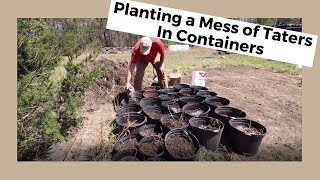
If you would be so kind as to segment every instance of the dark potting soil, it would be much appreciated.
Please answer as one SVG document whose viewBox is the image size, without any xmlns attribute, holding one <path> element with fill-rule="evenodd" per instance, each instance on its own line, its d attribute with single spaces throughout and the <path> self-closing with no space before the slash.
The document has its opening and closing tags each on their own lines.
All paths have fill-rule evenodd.
<svg viewBox="0 0 320 180">
<path fill-rule="evenodd" d="M 161 114 L 154 112 L 151 112 L 147 113 L 150 118 L 153 119 L 160 119 L 161 118 Z"/>
<path fill-rule="evenodd" d="M 141 135 L 145 137 L 159 135 L 155 132 L 155 128 L 150 128 L 146 129 L 140 132 Z"/>
<path fill-rule="evenodd" d="M 187 126 L 187 124 L 188 124 L 186 120 L 182 118 L 175 118 L 171 117 L 170 119 L 165 122 L 164 121 L 164 125 L 171 129 L 174 128 L 181 128 Z"/>
<path fill-rule="evenodd" d="M 208 103 L 212 106 L 223 106 L 223 103 L 221 102 L 216 101 L 214 102 L 213 102 Z"/>
<path fill-rule="evenodd" d="M 235 127 L 233 128 L 237 128 L 236 129 L 243 132 L 247 135 L 263 135 L 263 132 L 258 131 L 256 128 L 252 127 L 249 126 L 251 125 L 237 124 L 233 126 Z"/>
<path fill-rule="evenodd" d="M 185 113 L 193 116 L 199 116 L 204 113 L 204 110 L 198 109 L 194 109 L 196 110 L 186 110 Z"/>
<path fill-rule="evenodd" d="M 142 152 L 146 155 L 151 156 L 155 156 L 160 153 L 163 152 L 164 148 L 164 141 L 162 140 L 156 140 L 151 142 L 145 143 L 143 143 L 140 148 L 141 152 Z"/>
<path fill-rule="evenodd" d="M 125 149 L 138 149 L 136 148 L 138 144 L 138 143 L 137 139 L 133 138 L 134 139 L 130 139 L 123 142 L 117 146 L 115 148 L 116 152 L 117 151 Z"/>
<path fill-rule="evenodd" d="M 192 139 L 182 135 L 173 135 L 168 139 L 166 143 L 167 149 L 170 153 L 176 157 L 181 158 L 186 158 L 190 157 L 196 153 L 196 149 L 192 141 Z"/>
<path fill-rule="evenodd" d="M 139 161 L 139 159 L 133 156 L 128 156 L 121 158 L 120 161 Z"/>
</svg>

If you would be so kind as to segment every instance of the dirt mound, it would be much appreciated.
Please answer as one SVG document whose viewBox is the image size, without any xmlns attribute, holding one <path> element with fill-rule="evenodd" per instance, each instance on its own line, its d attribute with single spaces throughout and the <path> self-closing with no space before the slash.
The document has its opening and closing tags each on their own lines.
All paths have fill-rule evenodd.
<svg viewBox="0 0 320 180">
<path fill-rule="evenodd" d="M 86 65 L 86 69 L 88 70 L 92 70 L 92 69 L 100 66 L 104 66 L 106 68 L 103 77 L 94 84 L 93 84 L 90 92 L 89 93 L 89 97 L 93 100 L 99 104 L 103 104 L 107 102 L 114 102 L 114 100 L 120 98 L 121 100 L 121 97 L 117 97 L 117 96 L 121 96 L 125 91 L 124 86 L 126 79 L 127 68 L 127 64 L 128 64 L 126 60 L 111 60 L 104 58 L 99 57 L 94 60 L 90 62 Z"/>
</svg>

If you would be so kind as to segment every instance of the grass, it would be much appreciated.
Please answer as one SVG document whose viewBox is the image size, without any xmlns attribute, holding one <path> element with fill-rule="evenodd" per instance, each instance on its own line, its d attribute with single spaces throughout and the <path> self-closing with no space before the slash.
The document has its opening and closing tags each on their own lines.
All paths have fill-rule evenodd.
<svg viewBox="0 0 320 180">
<path fill-rule="evenodd" d="M 173 52 L 167 51 L 165 62 L 165 69 L 166 73 L 172 73 L 177 72 L 185 75 L 190 69 L 195 68 L 208 68 L 216 64 L 231 65 L 236 66 L 240 65 L 244 65 L 253 67 L 258 68 L 263 68 L 270 69 L 276 72 L 282 73 L 286 73 L 296 75 L 302 74 L 302 69 L 296 69 L 296 65 L 292 64 L 286 63 L 254 57 L 245 55 L 237 54 L 231 54 L 221 55 L 217 54 L 214 50 L 206 49 L 200 48 L 202 49 L 195 49 L 185 52 Z M 111 54 L 105 55 L 107 58 L 115 60 L 120 59 L 130 59 L 131 54 L 127 53 L 128 54 Z M 152 74 L 153 70 L 151 64 L 149 64 L 146 70 L 146 74 Z"/>
</svg>

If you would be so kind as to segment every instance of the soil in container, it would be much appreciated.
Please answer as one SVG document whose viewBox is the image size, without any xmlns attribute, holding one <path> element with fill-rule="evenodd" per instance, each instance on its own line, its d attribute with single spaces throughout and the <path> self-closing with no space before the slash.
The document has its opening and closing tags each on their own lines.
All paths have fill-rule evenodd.
<svg viewBox="0 0 320 180">
<path fill-rule="evenodd" d="M 151 125 L 142 126 L 139 132 L 139 133 L 142 137 L 157 136 L 162 135 L 163 132 L 161 126 L 154 124 L 149 124 Z"/>
<path fill-rule="evenodd" d="M 184 88 L 180 89 L 179 93 L 183 96 L 193 96 L 194 94 L 192 89 L 190 88 Z"/>
<path fill-rule="evenodd" d="M 170 116 L 164 123 L 163 121 L 163 125 L 169 128 L 170 129 L 179 128 L 183 128 L 187 126 L 188 124 L 188 120 L 185 118 L 181 116 L 179 117 L 181 118 L 178 118 L 174 116 Z"/>
<path fill-rule="evenodd" d="M 151 139 L 149 140 L 144 142 L 139 146 L 139 150 L 144 154 L 147 156 L 156 156 L 162 153 L 163 153 L 164 149 L 164 140 L 162 138 L 152 137 L 145 137 Z"/>
<path fill-rule="evenodd" d="M 180 134 L 176 134 L 171 136 L 166 140 L 166 145 L 167 149 L 173 156 L 184 159 L 192 156 L 195 154 L 197 149 L 196 148 L 191 138 L 187 136 Z"/>
<path fill-rule="evenodd" d="M 134 137 L 124 137 L 124 138 L 119 140 L 117 144 L 116 144 L 114 149 L 116 150 L 114 151 L 118 151 L 126 149 L 137 149 L 138 143 L 137 139 Z"/>
<path fill-rule="evenodd" d="M 204 98 L 208 97 L 212 97 L 217 95 L 218 94 L 212 91 L 205 90 L 201 90 L 199 91 L 198 91 L 196 95 L 203 97 L 206 97 Z"/>
<path fill-rule="evenodd" d="M 185 113 L 190 115 L 193 116 L 199 116 L 205 112 L 204 110 L 200 109 L 195 109 L 193 110 L 186 110 Z"/>
<path fill-rule="evenodd" d="M 156 98 L 143 98 L 140 102 L 140 106 L 143 108 L 150 107 L 154 107 L 161 106 L 161 102 L 160 99 Z"/>
<path fill-rule="evenodd" d="M 240 131 L 241 131 L 245 134 L 250 136 L 253 135 L 263 135 L 264 133 L 259 131 L 254 127 L 250 126 L 250 124 L 235 124 L 234 127 L 235 128 Z"/>
</svg>

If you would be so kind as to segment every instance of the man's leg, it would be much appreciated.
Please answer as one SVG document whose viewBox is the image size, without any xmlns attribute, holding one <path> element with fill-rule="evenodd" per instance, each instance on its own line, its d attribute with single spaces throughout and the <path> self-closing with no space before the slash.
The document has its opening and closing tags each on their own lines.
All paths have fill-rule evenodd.
<svg viewBox="0 0 320 180">
<path fill-rule="evenodd" d="M 149 62 L 145 61 L 139 59 L 136 65 L 136 71 L 134 79 L 134 89 L 137 90 L 142 90 L 142 85 L 145 69 L 147 67 L 148 63 Z"/>
<path fill-rule="evenodd" d="M 156 58 L 152 63 L 153 66 L 156 71 L 158 79 L 158 81 L 160 88 L 164 88 L 163 79 L 164 79 L 164 75 L 161 73 L 160 68 L 160 54 L 158 54 Z"/>
</svg>

